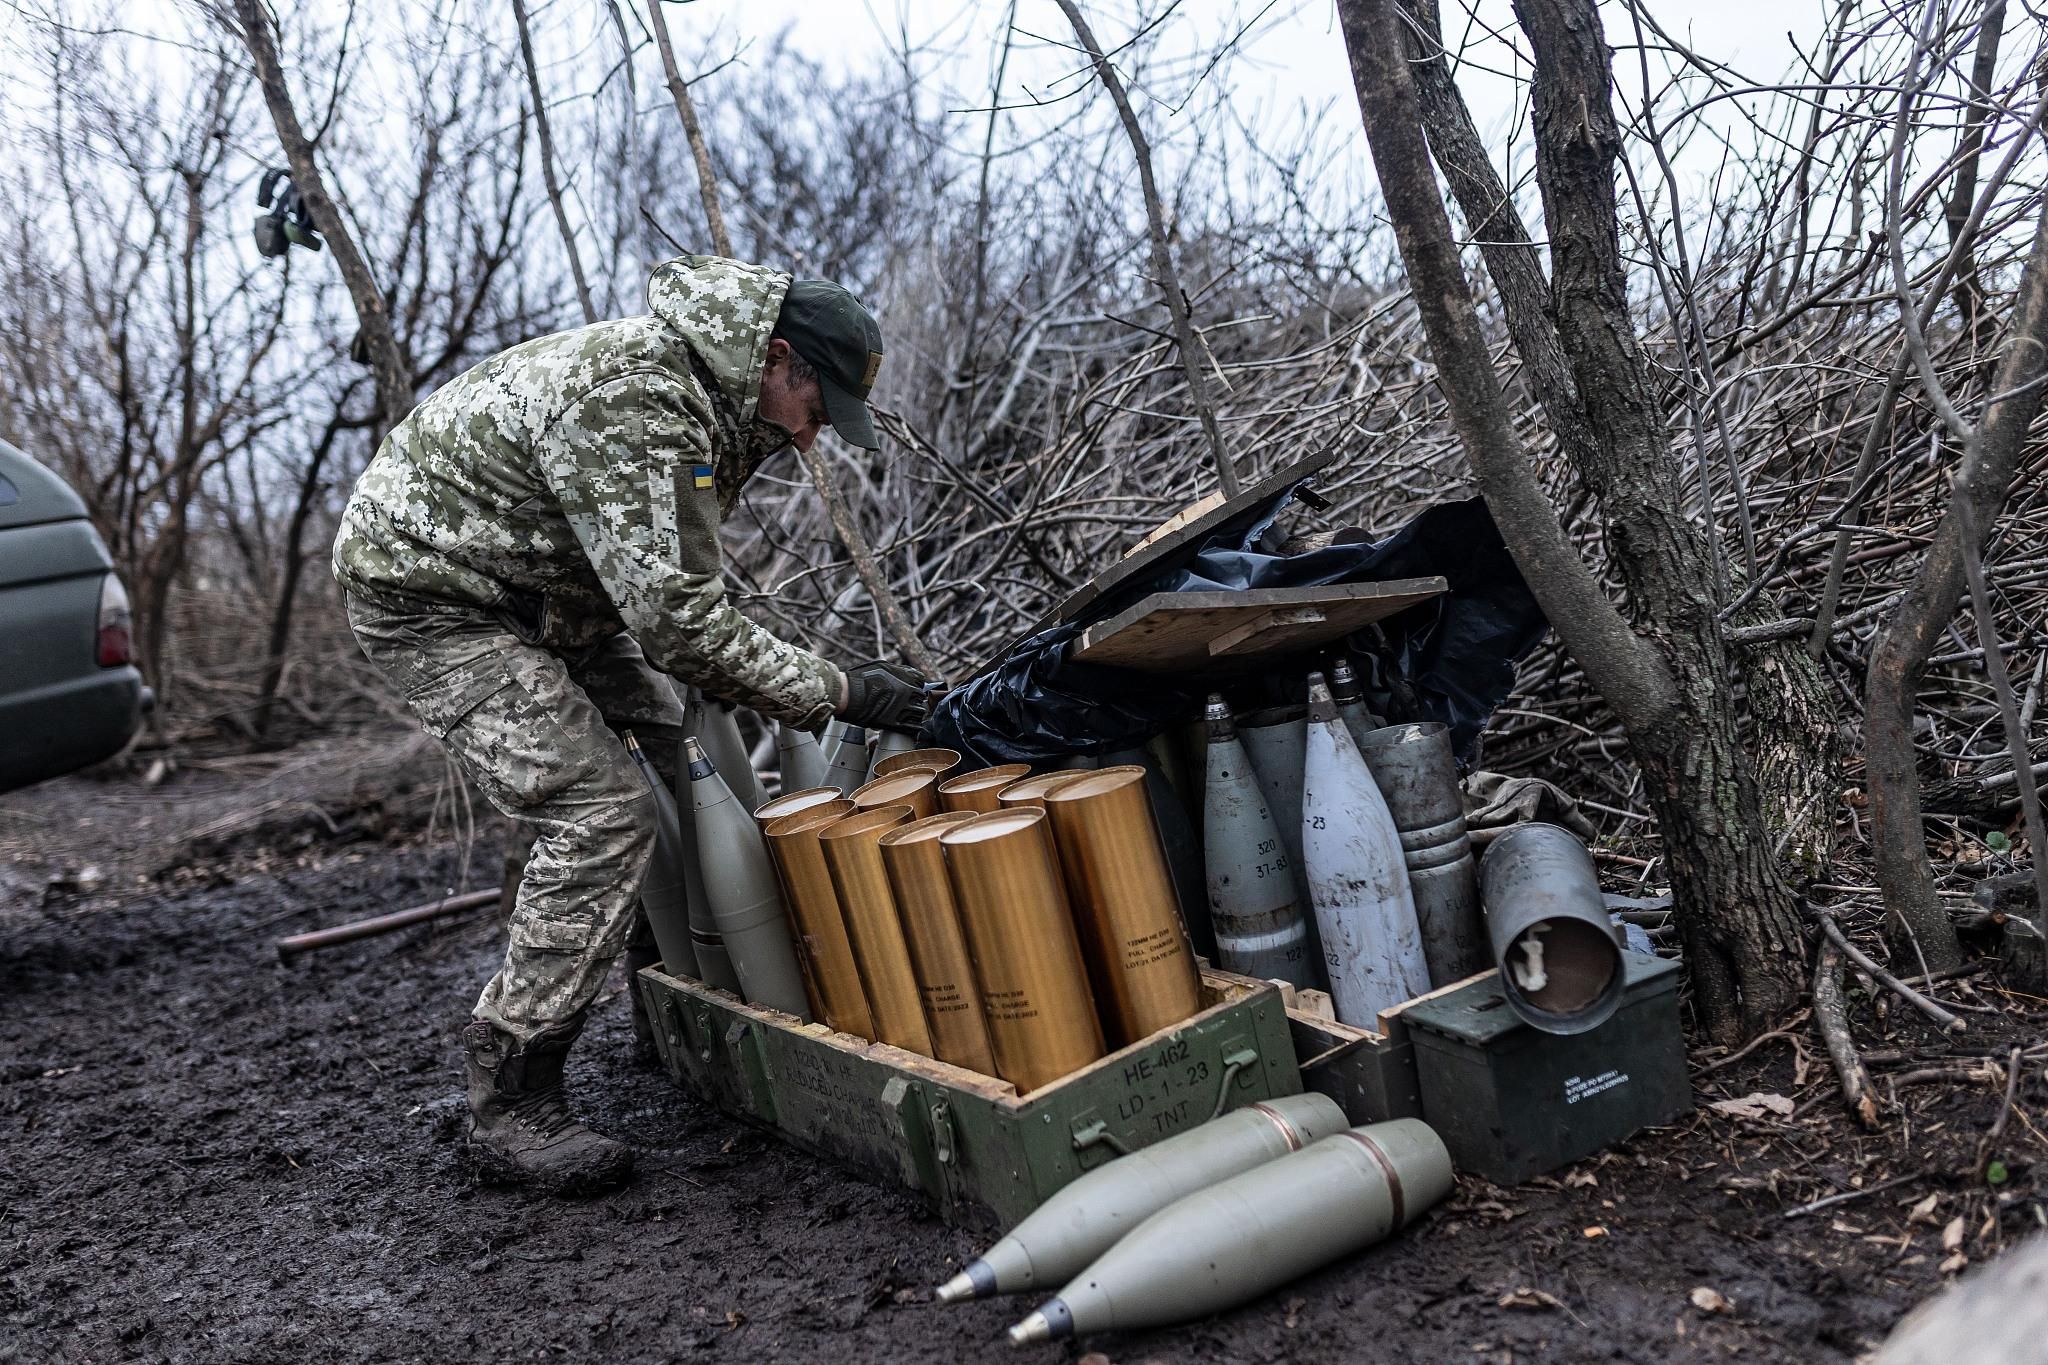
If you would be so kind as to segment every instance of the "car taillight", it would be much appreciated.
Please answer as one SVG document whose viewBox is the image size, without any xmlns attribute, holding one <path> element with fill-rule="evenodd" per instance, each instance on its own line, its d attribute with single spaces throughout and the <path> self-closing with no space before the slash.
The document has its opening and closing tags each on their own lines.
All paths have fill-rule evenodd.
<svg viewBox="0 0 2048 1365">
<path fill-rule="evenodd" d="M 133 662 L 131 634 L 131 613 L 129 599 L 117 575 L 108 572 L 103 579 L 98 607 L 97 662 L 100 666 L 110 667 L 127 665 Z"/>
</svg>

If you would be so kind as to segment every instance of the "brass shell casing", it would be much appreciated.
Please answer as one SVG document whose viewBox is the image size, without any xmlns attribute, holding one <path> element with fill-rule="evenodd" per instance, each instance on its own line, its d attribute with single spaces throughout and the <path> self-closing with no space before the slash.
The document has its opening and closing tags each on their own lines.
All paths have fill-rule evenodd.
<svg viewBox="0 0 2048 1365">
<path fill-rule="evenodd" d="M 842 798 L 843 794 L 836 787 L 820 786 L 782 794 L 760 806 L 754 813 L 756 820 L 764 827 L 774 820 L 803 812 Z"/>
<path fill-rule="evenodd" d="M 1047 794 L 1046 803 L 1094 993 L 1111 1046 L 1120 1047 L 1187 1019 L 1201 1009 L 1199 980 L 1141 766 L 1092 772 Z"/>
<path fill-rule="evenodd" d="M 941 748 L 924 748 L 888 755 L 874 762 L 873 773 L 876 778 L 889 776 L 899 772 L 917 769 L 929 770 L 943 775 L 952 771 L 962 760 L 962 755 L 957 751 Z"/>
<path fill-rule="evenodd" d="M 764 839 L 783 884 L 786 899 L 795 927 L 815 1016 L 835 1030 L 873 1040 L 876 1034 L 839 901 L 817 837 L 822 829 L 854 813 L 852 802 L 836 798 L 770 820 L 763 828 Z"/>
<path fill-rule="evenodd" d="M 908 805 L 918 820 L 939 813 L 936 793 L 937 773 L 927 769 L 911 769 L 888 776 L 878 777 L 855 790 L 851 797 L 857 808 L 864 810 L 896 805 Z"/>
<path fill-rule="evenodd" d="M 998 1075 L 1026 1093 L 1072 1073 L 1105 1054 L 1104 1040 L 1042 809 L 1023 808 L 982 815 L 941 832 L 940 840 L 980 991 Z"/>
<path fill-rule="evenodd" d="M 997 1073 L 979 993 L 938 837 L 947 829 L 978 816 L 974 812 L 955 812 L 928 817 L 883 833 L 879 841 L 937 1058 L 992 1077 Z"/>
<path fill-rule="evenodd" d="M 857 812 L 821 829 L 818 837 L 844 915 L 859 972 L 880 1041 L 928 1056 L 935 1056 L 889 879 L 877 842 L 883 833 L 910 820 L 911 808 L 899 805 Z"/>
<path fill-rule="evenodd" d="M 1029 773 L 1029 764 L 1016 763 L 982 769 L 941 780 L 937 789 L 942 809 L 949 812 L 962 811 L 981 813 L 993 812 L 999 809 L 998 793 L 1005 787 Z"/>
<path fill-rule="evenodd" d="M 1047 794 L 1065 784 L 1090 775 L 1096 770 L 1074 769 L 1060 769 L 1022 778 L 1004 787 L 998 794 L 999 808 L 1026 807 L 1043 808 Z"/>
</svg>

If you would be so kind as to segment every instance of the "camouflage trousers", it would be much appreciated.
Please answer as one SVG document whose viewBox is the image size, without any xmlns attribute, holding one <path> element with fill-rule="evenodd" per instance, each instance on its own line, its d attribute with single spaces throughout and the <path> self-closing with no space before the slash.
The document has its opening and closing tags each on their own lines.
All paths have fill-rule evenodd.
<svg viewBox="0 0 2048 1365">
<path fill-rule="evenodd" d="M 483 991 L 473 1012 L 523 1041 L 582 1012 L 596 996 L 613 961 L 637 935 L 648 936 L 637 899 L 655 836 L 655 804 L 618 732 L 629 727 L 672 788 L 683 716 L 670 681 L 651 667 L 630 635 L 622 634 L 570 657 L 525 642 L 488 613 L 423 605 L 402 610 L 348 595 L 348 620 L 364 653 L 405 698 L 424 730 L 443 744 L 471 783 L 504 815 L 536 826 L 536 838 L 520 885 L 504 962 Z"/>
</svg>

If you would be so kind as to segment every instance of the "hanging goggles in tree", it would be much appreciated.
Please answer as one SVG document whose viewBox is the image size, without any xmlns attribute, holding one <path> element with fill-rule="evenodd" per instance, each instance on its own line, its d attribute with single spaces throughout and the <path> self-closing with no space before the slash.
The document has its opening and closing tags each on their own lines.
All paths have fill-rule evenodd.
<svg viewBox="0 0 2048 1365">
<path fill-rule="evenodd" d="M 291 245 L 297 245 L 316 252 L 324 247 L 302 198 L 285 169 L 275 168 L 266 172 L 259 183 L 257 202 L 266 212 L 259 214 L 254 222 L 254 233 L 259 252 L 266 257 L 283 256 Z"/>
</svg>

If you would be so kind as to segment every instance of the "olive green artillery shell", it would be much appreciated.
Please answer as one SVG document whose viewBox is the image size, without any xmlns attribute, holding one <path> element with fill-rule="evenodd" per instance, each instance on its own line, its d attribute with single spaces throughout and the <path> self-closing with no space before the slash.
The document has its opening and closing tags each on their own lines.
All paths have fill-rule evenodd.
<svg viewBox="0 0 2048 1365">
<path fill-rule="evenodd" d="M 1283 1002 L 1274 984 L 1205 970 L 1200 1013 L 1023 1098 L 1007 1083 L 880 1043 L 872 1043 L 746 1005 L 656 967 L 643 968 L 635 983 L 655 1027 L 657 1046 L 671 1076 L 728 1112 L 773 1128 L 796 1146 L 926 1195 L 947 1222 L 985 1232 L 1011 1227 L 1064 1185 L 1117 1156 L 1190 1129 L 1215 1113 L 1302 1090 Z"/>
</svg>

